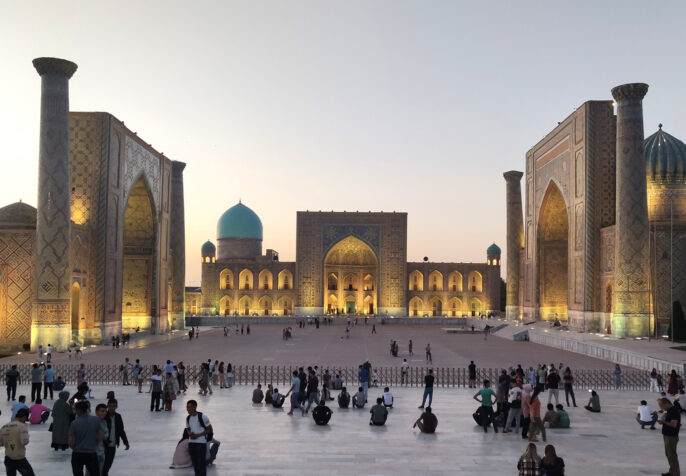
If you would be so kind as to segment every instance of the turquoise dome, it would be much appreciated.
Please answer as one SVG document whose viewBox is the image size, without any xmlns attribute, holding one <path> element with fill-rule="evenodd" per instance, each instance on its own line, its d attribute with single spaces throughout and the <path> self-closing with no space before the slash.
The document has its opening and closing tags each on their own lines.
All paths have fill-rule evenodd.
<svg viewBox="0 0 686 476">
<path fill-rule="evenodd" d="M 230 238 L 238 238 L 257 239 L 262 240 L 263 236 L 263 227 L 260 218 L 248 207 L 239 202 L 239 203 L 230 208 L 220 217 L 217 227 L 217 239 Z"/>
<path fill-rule="evenodd" d="M 492 245 L 487 248 L 487 254 L 501 254 L 501 250 L 494 242 Z"/>
<path fill-rule="evenodd" d="M 644 141 L 644 152 L 646 163 L 647 180 L 655 182 L 670 184 L 683 184 L 686 180 L 686 144 L 680 140 L 662 130 L 662 124 L 660 124 L 657 132 L 648 137 Z"/>
<path fill-rule="evenodd" d="M 214 255 L 216 251 L 216 247 L 215 246 L 212 242 L 208 240 L 202 245 L 201 250 L 201 254 L 204 256 L 210 255 Z"/>
</svg>

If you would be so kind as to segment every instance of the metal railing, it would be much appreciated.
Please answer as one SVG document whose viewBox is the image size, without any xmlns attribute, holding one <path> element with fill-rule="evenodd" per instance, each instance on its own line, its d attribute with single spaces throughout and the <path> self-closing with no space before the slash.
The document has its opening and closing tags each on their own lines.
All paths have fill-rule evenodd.
<svg viewBox="0 0 686 476">
<path fill-rule="evenodd" d="M 401 387 L 424 387 L 424 377 L 430 368 L 434 371 L 435 387 L 462 388 L 469 386 L 468 370 L 465 368 L 425 366 L 408 368 L 404 377 L 400 366 L 392 367 L 372 367 L 372 382 L 376 374 L 380 386 Z M 262 365 L 240 364 L 233 366 L 234 384 L 242 385 L 271 384 L 281 386 L 290 385 L 293 370 L 298 370 L 296 365 Z M 615 388 L 613 369 L 576 369 L 573 373 L 575 389 L 587 389 L 606 390 Z M 122 383 L 123 375 L 121 365 L 111 364 L 85 364 L 85 380 L 92 385 L 117 385 Z M 622 372 L 622 389 L 644 391 L 650 388 L 650 372 L 628 369 Z M 328 369 L 332 377 L 332 383 L 338 373 L 348 389 L 358 387 L 358 367 L 319 366 L 321 383 L 323 371 Z M 76 363 L 57 363 L 52 366 L 67 385 L 75 385 L 80 364 Z M 502 369 L 494 368 L 478 368 L 476 384 L 480 386 L 485 378 L 496 383 Z M 200 371 L 200 365 L 186 365 L 185 376 L 187 385 L 196 384 Z M 31 364 L 17 364 L 17 369 L 20 373 L 22 383 L 31 383 Z M 151 375 L 153 366 L 145 365 L 141 374 L 145 380 Z M 0 375 L 4 376 L 12 365 L 3 362 L 0 366 Z M 661 374 L 662 380 L 666 387 L 669 375 Z M 130 371 L 129 380 L 133 379 Z"/>
</svg>

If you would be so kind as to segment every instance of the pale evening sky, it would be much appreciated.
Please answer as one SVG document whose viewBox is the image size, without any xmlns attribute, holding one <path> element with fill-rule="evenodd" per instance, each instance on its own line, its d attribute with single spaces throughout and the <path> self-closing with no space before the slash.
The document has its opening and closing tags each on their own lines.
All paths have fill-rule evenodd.
<svg viewBox="0 0 686 476">
<path fill-rule="evenodd" d="M 295 259 L 296 210 L 403 211 L 408 213 L 408 260 L 485 261 L 485 250 L 494 240 L 505 251 L 505 206 L 503 170 L 523 170 L 525 152 L 586 99 L 609 99 L 612 86 L 639 81 L 651 84 L 644 105 L 646 135 L 653 133 L 661 121 L 667 132 L 686 140 L 684 62 L 686 2 L 578 1 L 573 2 L 321 1 L 280 1 L 121 1 L 1 2 L 0 33 L 3 71 L 0 75 L 0 120 L 1 166 L 0 207 L 21 200 L 36 206 L 40 80 L 30 61 L 37 56 L 54 56 L 72 60 L 80 66 L 69 85 L 72 111 L 109 111 L 167 156 L 187 163 L 185 178 L 187 282 L 200 284 L 200 245 L 208 238 L 215 241 L 217 218 L 240 198 L 261 217 L 264 227 L 264 247 L 279 250 L 282 261 Z"/>
</svg>

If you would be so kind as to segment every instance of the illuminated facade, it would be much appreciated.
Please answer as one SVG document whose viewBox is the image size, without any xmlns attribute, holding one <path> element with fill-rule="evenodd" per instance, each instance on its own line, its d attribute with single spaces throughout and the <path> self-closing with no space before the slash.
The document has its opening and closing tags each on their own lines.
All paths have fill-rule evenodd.
<svg viewBox="0 0 686 476">
<path fill-rule="evenodd" d="M 72 343 L 97 343 L 138 327 L 156 332 L 183 326 L 185 273 L 183 207 L 183 163 L 172 161 L 146 143 L 120 121 L 108 113 L 69 112 L 68 81 L 77 68 L 72 62 L 53 58 L 39 58 L 33 62 L 42 79 L 42 93 L 38 204 L 37 210 L 20 202 L 0 209 L 0 346 L 14 349 L 30 343 L 32 348 L 49 343 L 60 350 Z"/>
<path fill-rule="evenodd" d="M 262 223 L 253 211 L 240 202 L 223 214 L 217 226 L 217 248 L 210 240 L 201 246 L 202 285 L 200 290 L 187 288 L 186 313 L 230 316 L 266 316 L 337 314 L 415 316 L 458 316 L 497 312 L 500 308 L 500 249 L 493 244 L 487 251 L 487 261 L 483 263 L 408 263 L 406 258 L 407 228 L 407 213 L 323 212 L 297 212 L 296 262 L 280 262 L 276 251 L 270 250 L 262 255 Z"/>
<path fill-rule="evenodd" d="M 615 101 L 587 101 L 526 153 L 526 173 L 511 171 L 504 174 L 507 185 L 507 317 L 513 319 L 560 319 L 576 330 L 611 332 L 619 336 L 645 336 L 656 332 L 663 334 L 669 330 L 673 302 L 686 300 L 686 214 L 686 144 L 660 129 L 644 140 L 642 110 L 642 100 L 648 89 L 648 85 L 637 83 L 620 86 L 611 90 Z M 519 182 L 524 176 L 526 193 L 523 209 Z"/>
</svg>

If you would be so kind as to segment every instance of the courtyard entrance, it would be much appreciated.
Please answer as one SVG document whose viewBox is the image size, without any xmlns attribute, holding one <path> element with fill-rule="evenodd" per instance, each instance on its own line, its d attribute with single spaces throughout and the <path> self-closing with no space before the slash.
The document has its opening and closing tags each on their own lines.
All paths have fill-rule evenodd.
<svg viewBox="0 0 686 476">
<path fill-rule="evenodd" d="M 359 312 L 366 314 L 373 314 L 377 304 L 378 270 L 378 260 L 371 247 L 356 237 L 348 236 L 335 244 L 327 253 L 324 260 L 324 281 L 325 285 L 324 294 L 327 298 L 325 304 L 325 311 L 329 313 L 342 313 L 353 314 Z"/>
</svg>

